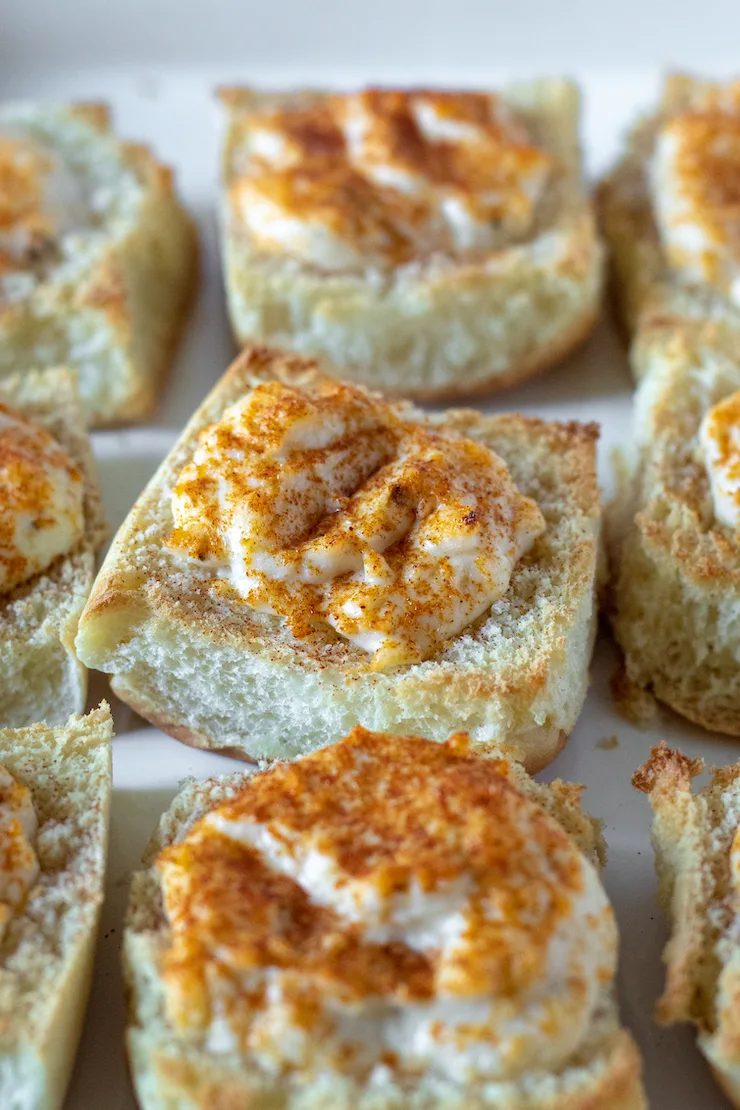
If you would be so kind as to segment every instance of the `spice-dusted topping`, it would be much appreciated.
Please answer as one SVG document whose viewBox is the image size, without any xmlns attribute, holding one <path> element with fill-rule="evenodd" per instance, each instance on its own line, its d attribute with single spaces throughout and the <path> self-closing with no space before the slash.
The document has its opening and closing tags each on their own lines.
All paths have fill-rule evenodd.
<svg viewBox="0 0 740 1110">
<path fill-rule="evenodd" d="M 228 570 L 232 586 L 253 608 L 282 615 L 298 638 L 330 626 L 338 635 L 371 655 L 375 669 L 403 665 L 428 658 L 488 609 L 507 589 L 515 564 L 546 526 L 537 505 L 519 493 L 503 461 L 487 447 L 469 439 L 444 434 L 423 423 L 405 420 L 390 405 L 350 386 L 326 382 L 312 392 L 274 382 L 258 386 L 203 434 L 191 462 L 182 471 L 172 494 L 175 528 L 168 542 L 178 553 Z"/>
<path fill-rule="evenodd" d="M 273 111 L 256 111 L 243 118 L 243 164 L 232 188 L 232 203 L 260 249 L 284 253 L 328 269 L 361 269 L 371 265 L 403 264 L 435 251 L 456 254 L 487 252 L 529 231 L 552 169 L 552 159 L 534 144 L 525 127 L 500 97 L 490 94 L 451 91 L 370 89 L 353 94 L 335 95 Z"/>
<path fill-rule="evenodd" d="M 213 810 L 158 860 L 171 936 L 163 970 L 169 1018 L 180 1031 L 203 1036 L 214 1051 L 249 1051 L 266 1067 L 370 1068 L 376 1064 L 428 1069 L 450 1078 L 510 1078 L 532 1067 L 558 1068 L 583 1039 L 599 993 L 613 978 L 616 948 L 614 919 L 597 875 L 557 823 L 510 783 L 504 762 L 471 757 L 463 734 L 443 744 L 371 733 L 357 727 L 343 742 L 257 775 L 238 797 Z"/>
<path fill-rule="evenodd" d="M 691 281 L 712 285 L 740 304 L 740 86 L 724 89 L 724 96 L 716 95 L 692 110 L 668 120 L 659 132 L 653 164 L 653 195 L 656 218 L 670 265 Z"/>
<path fill-rule="evenodd" d="M 53 149 L 28 135 L 0 131 L 0 276 L 10 272 L 32 270 L 48 261 L 55 253 L 60 236 L 89 220 L 88 210 L 81 181 Z"/>
<path fill-rule="evenodd" d="M 45 569 L 59 556 L 68 553 L 84 532 L 83 498 L 84 492 L 82 476 L 66 453 L 50 433 L 7 405 L 0 403 L 0 594 L 8 592 Z"/>
<path fill-rule="evenodd" d="M 700 430 L 700 438 L 710 482 L 715 516 L 718 521 L 731 529 L 740 530 L 740 390 L 712 407 L 704 417 Z"/>
<path fill-rule="evenodd" d="M 32 798 L 28 788 L 16 782 L 8 770 L 0 764 L 0 941 L 14 912 L 21 908 L 39 873 L 39 867 L 34 848 L 37 824 Z"/>
</svg>

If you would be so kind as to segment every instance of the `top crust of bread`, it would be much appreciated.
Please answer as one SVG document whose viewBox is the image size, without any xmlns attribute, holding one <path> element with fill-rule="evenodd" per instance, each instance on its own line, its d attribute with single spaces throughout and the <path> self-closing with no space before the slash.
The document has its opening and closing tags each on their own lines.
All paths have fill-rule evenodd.
<svg viewBox="0 0 740 1110">
<path fill-rule="evenodd" d="M 337 375 L 389 393 L 424 400 L 453 400 L 503 388 L 551 366 L 584 341 L 596 320 L 601 292 L 602 256 L 593 213 L 582 184 L 579 134 L 580 93 L 568 80 L 552 79 L 508 86 L 499 93 L 523 120 L 538 143 L 555 157 L 559 169 L 529 237 L 499 250 L 480 262 L 463 261 L 441 254 L 383 271 L 369 268 L 366 273 L 325 272 L 290 258 L 258 250 L 229 202 L 228 189 L 235 179 L 244 115 L 259 108 L 316 101 L 327 93 L 322 89 L 298 89 L 285 92 L 261 92 L 248 88 L 229 88 L 219 93 L 229 120 L 223 159 L 224 195 L 222 209 L 224 269 L 231 322 L 240 344 L 264 343 L 322 357 Z"/>
<path fill-rule="evenodd" d="M 677 72 L 666 77 L 660 103 L 656 113 L 642 117 L 628 136 L 625 153 L 598 189 L 598 204 L 601 226 L 610 250 L 614 285 L 621 322 L 629 335 L 633 334 L 641 317 L 643 325 L 660 325 L 668 318 L 723 320 L 740 333 L 740 310 L 719 293 L 706 286 L 682 284 L 671 271 L 667 262 L 654 217 L 648 187 L 647 166 L 653 150 L 658 130 L 665 121 L 720 91 L 723 85 L 693 78 Z M 638 376 L 645 370 L 644 362 L 633 362 L 633 369 Z"/>
<path fill-rule="evenodd" d="M 552 424 L 519 416 L 486 417 L 466 409 L 431 415 L 432 425 L 481 439 L 503 456 L 520 490 L 538 501 L 549 527 L 515 569 L 509 592 L 481 619 L 455 639 L 434 659 L 390 673 L 369 671 L 365 652 L 319 634 L 312 640 L 294 640 L 278 617 L 253 612 L 241 602 L 215 597 L 209 589 L 212 571 L 180 562 L 165 544 L 172 526 L 170 492 L 179 471 L 192 454 L 200 430 L 218 419 L 226 407 L 261 381 L 275 379 L 309 386 L 322 378 L 315 361 L 257 347 L 243 353 L 193 417 L 173 451 L 140 498 L 112 545 L 81 622 L 76 648 L 89 666 L 113 673 L 116 692 L 154 722 L 182 740 L 244 756 L 272 758 L 297 755 L 337 739 L 358 722 L 378 731 L 422 733 L 441 740 L 460 727 L 468 730 L 477 751 L 502 741 L 514 744 L 530 768 L 550 762 L 573 726 L 584 697 L 594 624 L 594 593 L 600 517 L 599 495 L 595 472 L 595 426 Z"/>
<path fill-rule="evenodd" d="M 0 598 L 0 725 L 19 727 L 42 719 L 51 724 L 63 724 L 70 714 L 83 711 L 88 679 L 73 650 L 79 617 L 95 578 L 96 554 L 108 536 L 108 529 L 103 515 L 97 473 L 81 410 L 76 374 L 63 367 L 0 379 L 0 399 L 16 407 L 49 430 L 79 468 L 83 476 L 85 534 L 70 553 L 57 559 L 49 568 Z"/>
<path fill-rule="evenodd" d="M 81 399 L 89 422 L 98 427 L 142 418 L 151 411 L 176 349 L 195 290 L 197 274 L 197 239 L 195 228 L 175 194 L 173 170 L 159 162 L 146 145 L 119 141 L 113 134 L 109 106 L 98 103 L 60 105 L 13 103 L 0 106 L 0 124 L 22 122 L 36 129 L 69 152 L 84 167 L 95 169 L 102 154 L 116 166 L 115 182 L 105 181 L 112 217 L 102 241 L 85 246 L 49 279 L 0 301 L 0 376 L 63 364 L 78 370 Z"/>
<path fill-rule="evenodd" d="M 274 1079 L 258 1071 L 248 1058 L 235 1055 L 213 1056 L 198 1042 L 187 1042 L 175 1035 L 165 1018 L 159 964 L 168 939 L 158 879 L 151 866 L 162 848 L 182 839 L 197 819 L 241 789 L 250 776 L 239 773 L 199 782 L 189 781 L 163 817 L 144 858 L 145 870 L 134 875 L 124 945 L 124 969 L 130 992 L 130 1018 L 127 1041 L 130 1062 L 141 1110 L 173 1110 L 186 1105 L 193 1110 L 356 1110 L 595 1110 L 645 1110 L 647 1105 L 642 1087 L 640 1055 L 628 1032 L 620 1027 L 616 1004 L 607 998 L 592 1030 L 591 1039 L 562 1072 L 532 1075 L 517 1083 L 487 1083 L 468 1090 L 452 1083 L 390 1076 L 370 1088 L 355 1081 L 329 1075 L 320 1083 L 302 1084 L 300 1074 L 276 1084 Z M 605 862 L 600 823 L 582 813 L 580 787 L 558 781 L 548 785 L 536 784 L 515 764 L 510 771 L 517 787 L 545 807 L 596 865 Z"/>
<path fill-rule="evenodd" d="M 22 730 L 0 730 L 0 763 L 31 791 L 39 825 L 36 847 L 41 873 L 24 910 L 11 918 L 0 953 L 0 1104 L 4 1110 L 58 1110 L 62 1105 L 83 1021 L 92 970 L 97 927 L 103 896 L 110 804 L 112 723 L 106 702 L 85 717 L 72 717 L 64 728 L 35 725 Z"/>
<path fill-rule="evenodd" d="M 729 926 L 736 916 L 729 853 L 733 835 L 740 822 L 740 764 L 714 770 L 710 783 L 694 793 L 691 781 L 705 769 L 702 760 L 692 760 L 663 744 L 653 749 L 651 759 L 635 773 L 633 784 L 649 796 L 654 813 L 652 834 L 661 901 L 669 918 L 672 933 L 663 953 L 666 970 L 665 989 L 657 1004 L 656 1017 L 661 1024 L 692 1022 L 699 1030 L 698 1042 L 722 1086 L 736 1106 L 740 1105 L 740 958 Z M 729 920 L 720 910 L 723 904 L 731 909 Z"/>
</svg>

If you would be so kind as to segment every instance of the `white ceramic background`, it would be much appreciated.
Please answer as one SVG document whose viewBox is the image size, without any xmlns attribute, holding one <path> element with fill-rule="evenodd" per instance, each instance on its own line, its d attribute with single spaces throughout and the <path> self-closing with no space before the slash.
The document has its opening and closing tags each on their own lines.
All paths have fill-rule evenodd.
<svg viewBox="0 0 740 1110">
<path fill-rule="evenodd" d="M 638 108 L 650 103 L 663 64 L 730 73 L 740 30 L 740 5 L 734 0 L 675 1 L 670 9 L 657 0 L 627 0 L 610 6 L 587 0 L 519 0 L 507 6 L 493 0 L 379 0 L 361 5 L 347 0 L 263 0 L 261 5 L 235 0 L 131 0 L 118 7 L 96 0 L 0 0 L 0 98 L 102 98 L 114 104 L 120 134 L 148 141 L 175 166 L 185 199 L 198 221 L 202 243 L 202 285 L 188 337 L 159 413 L 150 428 L 94 435 L 107 510 L 114 526 L 121 520 L 188 415 L 224 369 L 233 352 L 224 312 L 214 221 L 214 192 L 217 178 L 218 114 L 211 95 L 214 85 L 238 81 L 339 83 L 378 80 L 494 83 L 506 75 L 571 72 L 582 80 L 585 94 L 584 133 L 590 171 L 596 174 L 616 152 L 620 131 Z M 586 783 L 586 808 L 604 819 L 610 854 L 605 880 L 617 908 L 623 936 L 620 988 L 624 1014 L 645 1053 L 649 1096 L 653 1110 L 721 1110 L 728 1105 L 716 1090 L 687 1030 L 658 1030 L 649 1017 L 662 981 L 660 954 L 666 932 L 655 902 L 648 804 L 630 788 L 630 775 L 661 734 L 690 753 L 721 763 L 740 758 L 740 745 L 701 733 L 668 716 L 654 735 L 634 730 L 613 713 L 607 688 L 615 657 L 607 639 L 599 643 L 588 703 L 567 748 L 547 774 Z M 222 773 L 234 764 L 187 748 L 147 727 L 120 705 L 114 706 L 118 732 L 114 750 L 114 801 L 108 885 L 95 979 L 84 1037 L 66 1110 L 135 1110 L 122 1052 L 123 1005 L 118 953 L 129 877 L 158 818 L 184 776 Z M 608 449 L 628 439 L 631 385 L 621 347 L 605 323 L 583 352 L 555 372 L 488 405 L 488 410 L 517 409 L 547 417 L 597 420 L 602 424 L 601 475 L 608 489 Z M 106 684 L 99 675 L 93 682 L 92 697 L 105 695 Z M 599 742 L 616 735 L 619 746 L 605 749 Z"/>
</svg>

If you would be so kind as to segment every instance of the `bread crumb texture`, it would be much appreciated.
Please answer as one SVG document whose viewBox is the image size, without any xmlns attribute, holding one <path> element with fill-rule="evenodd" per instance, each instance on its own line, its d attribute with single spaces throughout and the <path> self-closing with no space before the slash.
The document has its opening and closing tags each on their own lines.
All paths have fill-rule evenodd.
<svg viewBox="0 0 740 1110">
<path fill-rule="evenodd" d="M 0 944 L 0 1104 L 13 1110 L 41 1106 L 55 1108 L 61 1106 L 82 1024 L 92 968 L 96 933 L 103 893 L 110 801 L 112 724 L 108 705 L 104 703 L 85 717 L 71 716 L 66 726 L 54 728 L 43 725 L 0 731 L 0 763 L 12 776 L 18 788 L 30 793 L 36 824 L 34 847 L 39 871 L 24 900 L 6 921 Z M 3 842 L 8 829 L 0 830 Z"/>
</svg>

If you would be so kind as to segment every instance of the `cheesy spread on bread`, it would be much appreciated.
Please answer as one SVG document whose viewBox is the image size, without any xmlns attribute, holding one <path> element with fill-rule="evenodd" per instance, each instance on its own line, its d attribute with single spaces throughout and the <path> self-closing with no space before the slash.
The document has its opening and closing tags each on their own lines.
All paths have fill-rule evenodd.
<svg viewBox="0 0 740 1110">
<path fill-rule="evenodd" d="M 464 733 L 444 743 L 372 733 L 357 726 L 347 738 L 314 754 L 256 775 L 239 795 L 213 809 L 157 861 L 170 933 L 162 965 L 168 1018 L 180 1033 L 199 1036 L 212 1052 L 250 1052 L 266 1069 L 331 1069 L 356 1074 L 379 1066 L 431 1072 L 452 1080 L 513 1078 L 532 1069 L 557 1071 L 579 1047 L 616 968 L 617 934 L 612 911 L 596 872 L 555 820 L 511 783 L 505 762 L 471 756 Z"/>
<path fill-rule="evenodd" d="M 690 282 L 711 285 L 740 305 L 740 89 L 739 85 L 736 96 L 729 87 L 726 99 L 713 101 L 668 120 L 658 133 L 652 169 L 653 197 L 656 220 L 669 264 Z"/>
<path fill-rule="evenodd" d="M 740 530 L 740 390 L 724 399 L 710 409 L 705 416 L 700 427 L 700 439 L 709 478 L 715 517 L 722 524 L 734 530 Z"/>
<path fill-rule="evenodd" d="M 84 533 L 84 488 L 82 476 L 67 454 L 49 432 L 9 406 L 0 402 L 0 594 L 6 593 L 48 568 L 56 558 L 69 552 Z"/>
<path fill-rule="evenodd" d="M 351 386 L 328 381 L 311 391 L 276 382 L 261 384 L 226 411 L 219 422 L 204 431 L 191 461 L 183 468 L 172 493 L 174 528 L 168 543 L 178 553 L 226 571 L 232 589 L 254 609 L 284 616 L 295 637 L 304 637 L 328 626 L 343 639 L 371 655 L 374 668 L 399 666 L 428 658 L 490 608 L 507 591 L 514 566 L 546 527 L 538 505 L 519 493 L 503 460 L 481 442 L 437 431 L 427 422 L 405 419 L 398 409 Z"/>
<path fill-rule="evenodd" d="M 13 132 L 0 130 L 0 277 L 11 272 L 34 270 L 55 258 L 61 236 L 88 222 L 90 218 L 83 186 L 79 178 L 52 147 L 19 131 Z"/>
<path fill-rule="evenodd" d="M 18 783 L 4 766 L 0 765 L 0 942 L 14 912 L 21 908 L 39 873 L 39 866 L 34 847 L 37 828 L 37 822 L 32 797 L 28 788 Z"/>
<path fill-rule="evenodd" d="M 258 250 L 281 253 L 327 270 L 353 270 L 412 262 L 436 252 L 455 255 L 486 253 L 529 233 L 553 168 L 552 158 L 536 145 L 526 127 L 498 95 L 453 91 L 370 89 L 353 94 L 328 96 L 249 114 L 243 122 L 242 164 L 231 187 L 231 202 Z"/>
</svg>

